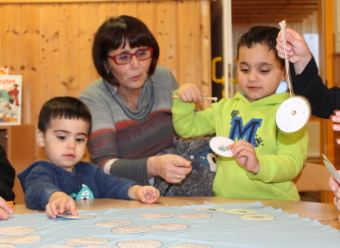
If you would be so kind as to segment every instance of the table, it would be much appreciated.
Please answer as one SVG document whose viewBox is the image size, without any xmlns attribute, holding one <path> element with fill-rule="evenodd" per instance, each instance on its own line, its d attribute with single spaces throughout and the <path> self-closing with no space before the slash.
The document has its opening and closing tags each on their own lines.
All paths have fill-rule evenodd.
<svg viewBox="0 0 340 248">
<path fill-rule="evenodd" d="M 340 229 L 340 223 L 338 219 L 339 212 L 334 204 L 318 203 L 313 202 L 297 201 L 273 200 L 246 199 L 218 197 L 160 197 L 159 201 L 155 204 L 143 204 L 138 201 L 134 201 L 111 199 L 100 199 L 81 201 L 77 201 L 77 210 L 101 210 L 109 208 L 125 208 L 130 209 L 137 208 L 168 207 L 175 206 L 198 205 L 204 205 L 206 202 L 215 204 L 238 203 L 247 203 L 260 201 L 264 206 L 271 206 L 276 209 L 280 209 L 284 212 L 292 214 L 297 214 L 302 218 L 308 218 L 312 220 L 317 220 L 324 225 L 329 225 L 334 228 Z M 31 210 L 26 208 L 25 204 L 19 204 L 14 206 L 15 214 L 22 214 L 41 213 L 42 211 Z"/>
</svg>

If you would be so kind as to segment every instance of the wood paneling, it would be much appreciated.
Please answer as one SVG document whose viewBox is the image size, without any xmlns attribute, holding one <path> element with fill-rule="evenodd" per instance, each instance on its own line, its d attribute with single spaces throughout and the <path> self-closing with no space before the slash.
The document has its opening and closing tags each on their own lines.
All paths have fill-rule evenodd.
<svg viewBox="0 0 340 248">
<path fill-rule="evenodd" d="M 173 1 L 67 1 L 52 3 L 45 1 L 10 1 L 6 3 L 0 0 L 0 67 L 8 67 L 12 75 L 23 75 L 23 104 L 22 123 L 36 126 L 38 114 L 43 103 L 54 96 L 72 96 L 77 97 L 83 88 L 98 78 L 91 57 L 91 48 L 95 31 L 107 17 L 122 15 L 132 15 L 145 22 L 160 44 L 160 55 L 159 64 L 169 67 L 180 84 L 192 82 L 202 85 L 207 94 L 211 94 L 210 79 L 210 41 L 210 12 L 210 0 Z M 37 159 L 42 157 L 37 145 L 35 154 Z M 14 2 L 27 2 L 22 4 Z"/>
<path fill-rule="evenodd" d="M 234 25 L 247 25 L 251 26 L 257 23 L 278 23 L 284 19 L 289 21 L 289 23 L 296 23 L 301 22 L 318 9 L 318 0 L 277 0 L 273 1 L 269 0 L 232 0 L 232 21 Z"/>
</svg>

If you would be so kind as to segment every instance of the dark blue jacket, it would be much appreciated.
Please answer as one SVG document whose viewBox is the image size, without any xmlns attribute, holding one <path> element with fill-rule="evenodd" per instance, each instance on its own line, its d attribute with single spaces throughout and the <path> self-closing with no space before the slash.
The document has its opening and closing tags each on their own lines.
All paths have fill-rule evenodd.
<svg viewBox="0 0 340 248">
<path fill-rule="evenodd" d="M 43 161 L 37 161 L 31 165 L 18 175 L 17 176 L 20 180 L 25 196 L 25 200 L 27 207 L 33 209 L 44 210 L 53 192 L 60 191 L 70 195 L 77 193 L 81 190 L 84 184 L 90 188 L 95 198 L 106 198 L 129 199 L 128 192 L 129 188 L 137 183 L 128 179 L 116 177 L 105 173 L 97 166 L 91 163 L 81 161 L 75 166 L 72 173 L 49 162 Z"/>
</svg>

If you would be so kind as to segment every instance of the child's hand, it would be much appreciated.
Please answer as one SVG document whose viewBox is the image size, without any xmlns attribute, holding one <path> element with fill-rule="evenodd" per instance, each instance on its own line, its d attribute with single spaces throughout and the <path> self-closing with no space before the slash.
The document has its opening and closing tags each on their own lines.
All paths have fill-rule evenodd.
<svg viewBox="0 0 340 248">
<path fill-rule="evenodd" d="M 66 211 L 70 212 L 73 215 L 79 215 L 76 211 L 76 206 L 75 202 L 72 197 L 62 192 L 54 192 L 51 196 L 49 200 L 49 203 L 46 205 L 45 212 L 46 215 L 51 218 L 56 218 L 58 214 L 64 213 Z"/>
<path fill-rule="evenodd" d="M 200 103 L 202 106 L 203 104 L 203 97 L 207 97 L 206 93 L 202 92 L 200 88 L 195 84 L 187 83 L 180 86 L 180 87 L 178 91 L 178 95 L 184 103 L 185 102 L 189 102 Z"/>
<path fill-rule="evenodd" d="M 239 140 L 227 147 L 232 151 L 232 156 L 236 159 L 239 164 L 243 166 L 246 170 L 256 174 L 260 171 L 260 165 L 256 155 L 255 149 L 253 145 L 248 142 L 244 140 Z"/>
<path fill-rule="evenodd" d="M 336 178 L 330 177 L 329 182 L 330 189 L 334 192 L 334 203 L 337 207 L 340 212 L 340 186 L 339 182 L 335 179 Z M 340 174 L 340 171 L 339 172 Z"/>
<path fill-rule="evenodd" d="M 131 186 L 128 193 L 131 198 L 134 199 L 139 200 L 143 203 L 149 204 L 157 202 L 158 198 L 159 200 L 160 193 L 158 189 L 152 186 L 146 186 L 134 185 L 132 186 Z"/>
<path fill-rule="evenodd" d="M 0 219 L 8 219 L 9 215 L 13 213 L 13 209 L 1 196 L 0 199 Z"/>
<path fill-rule="evenodd" d="M 333 124 L 332 129 L 335 131 L 340 131 L 340 110 L 335 110 L 334 113 L 334 115 L 331 115 L 330 118 L 332 120 Z M 340 139 L 336 139 L 336 141 L 339 145 L 340 143 Z"/>
</svg>

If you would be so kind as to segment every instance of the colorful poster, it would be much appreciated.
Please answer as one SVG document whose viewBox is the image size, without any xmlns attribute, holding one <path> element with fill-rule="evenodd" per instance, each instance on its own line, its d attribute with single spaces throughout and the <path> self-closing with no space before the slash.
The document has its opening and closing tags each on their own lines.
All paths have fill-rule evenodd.
<svg viewBox="0 0 340 248">
<path fill-rule="evenodd" d="M 22 75 L 0 75 L 0 125 L 21 125 L 21 117 L 22 95 Z"/>
</svg>

